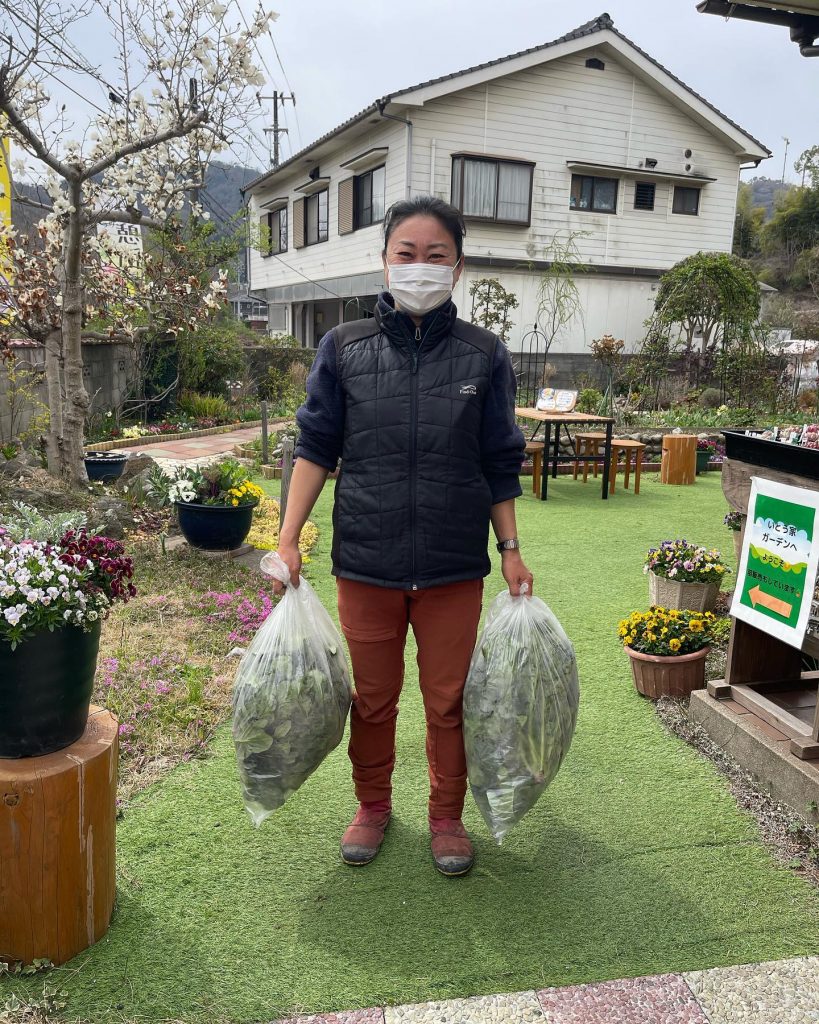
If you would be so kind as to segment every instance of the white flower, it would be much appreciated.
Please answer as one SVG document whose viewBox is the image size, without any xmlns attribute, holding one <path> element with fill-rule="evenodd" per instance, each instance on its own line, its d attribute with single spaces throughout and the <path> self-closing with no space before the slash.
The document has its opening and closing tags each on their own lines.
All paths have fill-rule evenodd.
<svg viewBox="0 0 819 1024">
<path fill-rule="evenodd" d="M 22 604 L 18 604 L 3 611 L 4 616 L 10 625 L 14 626 L 18 623 L 27 610 L 26 606 Z"/>
</svg>

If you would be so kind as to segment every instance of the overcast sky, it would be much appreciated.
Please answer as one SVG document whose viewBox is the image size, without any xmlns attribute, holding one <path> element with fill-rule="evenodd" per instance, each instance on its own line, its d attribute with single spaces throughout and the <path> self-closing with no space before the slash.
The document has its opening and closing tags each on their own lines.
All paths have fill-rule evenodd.
<svg viewBox="0 0 819 1024">
<path fill-rule="evenodd" d="M 269 95 L 274 88 L 289 91 L 285 79 L 297 96 L 297 109 L 287 103 L 282 114 L 291 134 L 282 141 L 283 159 L 387 93 L 550 41 L 603 13 L 603 0 L 331 0 L 271 0 L 280 17 L 272 27 L 284 75 L 269 37 L 259 41 L 260 55 L 275 79 L 262 91 Z M 606 5 L 617 29 L 771 149 L 774 155 L 750 173 L 779 178 L 783 174 L 784 136 L 790 139 L 785 179 L 797 181 L 792 163 L 802 150 L 819 142 L 819 58 L 803 59 L 783 28 L 722 19 L 696 12 L 695 0 L 617 0 Z M 267 167 L 268 148 L 263 126 L 270 123 L 269 102 L 252 124 L 246 141 L 234 147 L 234 158 L 257 168 Z M 110 40 L 97 33 L 90 17 L 73 43 L 104 73 L 114 73 Z M 236 0 L 250 16 L 257 0 Z M 64 96 L 72 113 L 80 101 L 69 93 Z M 87 80 L 88 95 L 100 91 L 97 83 Z M 78 109 L 77 127 L 87 120 Z"/>
<path fill-rule="evenodd" d="M 281 14 L 273 29 L 284 70 L 297 98 L 299 135 L 291 109 L 287 113 L 292 145 L 296 151 L 386 93 L 553 40 L 607 10 L 616 28 L 772 150 L 774 155 L 750 175 L 782 176 L 785 137 L 790 138 L 785 179 L 797 181 L 792 162 L 804 148 L 819 142 L 819 58 L 805 59 L 790 40 L 787 29 L 698 14 L 694 0 L 519 0 L 347 0 L 279 0 L 273 7 Z M 272 70 L 279 71 L 269 39 L 261 48 Z M 285 140 L 283 154 L 291 153 Z"/>
</svg>

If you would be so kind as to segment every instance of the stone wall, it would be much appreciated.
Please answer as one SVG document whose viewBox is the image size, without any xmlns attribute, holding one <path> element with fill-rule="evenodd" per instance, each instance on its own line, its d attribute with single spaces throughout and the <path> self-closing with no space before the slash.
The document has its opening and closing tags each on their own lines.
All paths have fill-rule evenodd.
<svg viewBox="0 0 819 1024">
<path fill-rule="evenodd" d="M 92 401 L 91 412 L 98 415 L 117 408 L 125 397 L 130 371 L 130 349 L 127 344 L 99 342 L 92 342 L 83 345 L 84 383 Z M 30 410 L 20 415 L 14 414 L 14 396 L 9 394 L 8 375 L 0 369 L 0 439 L 9 440 L 14 421 L 18 432 L 26 427 L 30 419 Z M 35 394 L 38 401 L 47 406 L 47 391 L 44 374 L 45 355 L 42 346 L 32 347 L 18 347 L 13 349 L 18 365 L 32 368 L 35 372 Z"/>
</svg>

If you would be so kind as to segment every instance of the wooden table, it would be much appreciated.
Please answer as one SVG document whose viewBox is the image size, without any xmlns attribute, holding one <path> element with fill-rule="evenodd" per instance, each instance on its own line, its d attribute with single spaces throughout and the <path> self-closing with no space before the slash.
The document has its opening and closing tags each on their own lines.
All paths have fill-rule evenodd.
<svg viewBox="0 0 819 1024">
<path fill-rule="evenodd" d="M 562 413 L 541 411 L 531 407 L 519 408 L 515 410 L 517 416 L 523 419 L 529 419 L 545 426 L 543 469 L 541 479 L 541 499 L 546 501 L 550 464 L 553 478 L 557 477 L 558 462 L 590 462 L 593 457 L 574 455 L 561 456 L 559 452 L 560 429 L 562 425 L 574 425 L 605 424 L 605 435 L 603 461 L 602 500 L 608 499 L 614 418 L 578 412 Z M 554 441 L 552 441 L 552 429 L 554 425 Z"/>
</svg>

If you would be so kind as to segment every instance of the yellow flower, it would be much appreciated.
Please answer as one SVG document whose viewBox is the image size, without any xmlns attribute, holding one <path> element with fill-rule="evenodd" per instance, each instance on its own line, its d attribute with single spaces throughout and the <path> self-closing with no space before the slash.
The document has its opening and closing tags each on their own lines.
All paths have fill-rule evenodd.
<svg viewBox="0 0 819 1024">
<path fill-rule="evenodd" d="M 669 646 L 670 650 L 675 651 L 675 652 L 679 650 L 681 646 L 681 642 L 679 639 L 673 638 L 669 642 Z"/>
<path fill-rule="evenodd" d="M 624 637 L 624 642 L 626 645 L 630 645 L 634 640 L 634 636 L 631 634 L 626 634 Z"/>
<path fill-rule="evenodd" d="M 689 623 L 689 627 L 692 632 L 702 632 L 704 628 L 703 622 L 700 620 L 691 620 Z"/>
<path fill-rule="evenodd" d="M 239 505 L 238 499 L 234 498 L 232 501 L 232 504 L 234 507 Z"/>
</svg>

